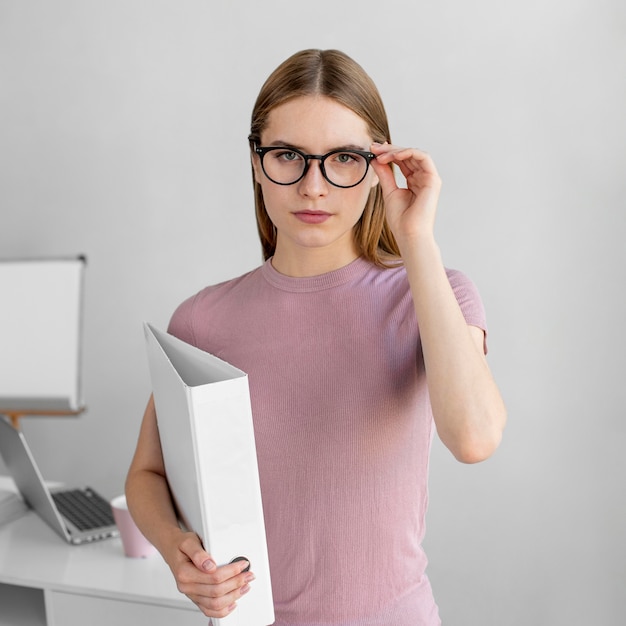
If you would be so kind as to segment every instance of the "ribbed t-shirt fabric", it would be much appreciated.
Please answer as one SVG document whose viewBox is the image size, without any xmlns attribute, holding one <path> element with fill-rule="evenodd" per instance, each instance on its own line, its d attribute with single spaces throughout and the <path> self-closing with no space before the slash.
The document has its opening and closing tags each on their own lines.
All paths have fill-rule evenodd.
<svg viewBox="0 0 626 626">
<path fill-rule="evenodd" d="M 279 274 L 269 261 L 241 277 L 206 288 L 179 305 L 168 328 L 172 334 L 231 363 L 248 373 L 276 615 L 275 626 L 435 626 L 441 623 L 426 572 L 427 560 L 421 546 L 426 526 L 428 463 L 433 424 L 416 317 L 404 267 L 382 269 L 361 258 L 342 268 L 316 277 L 296 278 Z M 484 307 L 474 285 L 462 272 L 447 270 L 448 277 L 467 323 L 486 329 Z"/>
</svg>

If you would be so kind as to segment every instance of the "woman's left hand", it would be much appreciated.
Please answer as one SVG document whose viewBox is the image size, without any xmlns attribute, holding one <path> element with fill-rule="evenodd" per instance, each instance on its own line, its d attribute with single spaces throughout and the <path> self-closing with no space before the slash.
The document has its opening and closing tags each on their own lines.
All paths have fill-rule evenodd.
<svg viewBox="0 0 626 626">
<path fill-rule="evenodd" d="M 425 152 L 410 148 L 403 148 L 387 143 L 383 144 L 373 143 L 370 150 L 378 157 L 372 161 L 372 166 L 379 179 L 385 202 L 387 220 L 394 235 L 399 244 L 423 236 L 433 236 L 436 211 L 441 187 L 441 180 L 431 157 Z M 396 164 L 406 179 L 407 188 L 398 187 L 391 164 Z"/>
</svg>

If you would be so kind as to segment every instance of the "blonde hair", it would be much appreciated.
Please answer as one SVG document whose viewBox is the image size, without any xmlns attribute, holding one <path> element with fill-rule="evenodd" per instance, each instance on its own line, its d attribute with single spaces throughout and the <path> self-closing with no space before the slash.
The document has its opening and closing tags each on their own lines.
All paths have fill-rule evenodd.
<svg viewBox="0 0 626 626">
<path fill-rule="evenodd" d="M 381 97 L 374 83 L 361 66 L 345 54 L 337 50 L 324 50 L 310 49 L 296 53 L 281 64 L 268 78 L 262 87 L 253 108 L 251 123 L 250 144 L 260 143 L 261 134 L 267 124 L 271 109 L 291 99 L 302 96 L 319 95 L 331 98 L 350 109 L 365 121 L 374 142 L 391 142 L 387 117 Z M 375 185 L 370 192 L 362 215 L 355 227 L 354 235 L 356 244 L 365 258 L 382 267 L 387 267 L 398 261 L 400 256 L 399 249 L 386 220 L 382 192 L 379 185 Z M 260 185 L 255 181 L 253 176 L 254 193 L 257 225 L 265 260 L 273 256 L 276 246 L 276 230 L 267 213 Z"/>
</svg>

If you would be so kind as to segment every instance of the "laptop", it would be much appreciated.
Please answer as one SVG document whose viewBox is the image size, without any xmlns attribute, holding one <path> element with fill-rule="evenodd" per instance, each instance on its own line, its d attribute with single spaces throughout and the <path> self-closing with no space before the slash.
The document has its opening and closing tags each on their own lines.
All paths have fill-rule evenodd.
<svg viewBox="0 0 626 626">
<path fill-rule="evenodd" d="M 6 417 L 0 415 L 0 453 L 6 466 L 25 502 L 46 522 L 70 544 L 79 544 L 114 537 L 119 535 L 109 502 L 92 489 L 87 487 L 77 488 L 49 488 L 44 481 L 22 432 L 14 428 Z"/>
</svg>

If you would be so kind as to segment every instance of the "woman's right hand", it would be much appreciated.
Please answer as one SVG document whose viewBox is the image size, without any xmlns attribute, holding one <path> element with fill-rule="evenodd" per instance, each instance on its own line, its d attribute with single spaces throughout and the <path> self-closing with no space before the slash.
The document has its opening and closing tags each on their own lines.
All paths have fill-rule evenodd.
<svg viewBox="0 0 626 626">
<path fill-rule="evenodd" d="M 184 532 L 179 538 L 172 553 L 166 560 L 176 580 L 179 591 L 187 596 L 198 606 L 205 616 L 219 618 L 228 616 L 236 607 L 237 601 L 250 590 L 250 584 L 255 578 L 253 572 L 245 571 L 250 565 L 244 560 L 217 567 L 213 559 L 204 549 L 198 536 L 191 532 Z"/>
<path fill-rule="evenodd" d="M 240 561 L 219 567 L 204 549 L 198 536 L 194 533 L 181 530 L 167 482 L 158 430 L 154 400 L 151 395 L 145 412 L 136 449 L 126 482 L 126 493 L 131 514 L 143 534 L 156 546 L 173 573 L 179 590 L 190 598 L 207 617 L 225 617 L 236 608 L 236 602 L 251 589 L 249 584 L 254 578 L 253 573 L 242 571 L 248 567 L 247 561 Z"/>
</svg>

